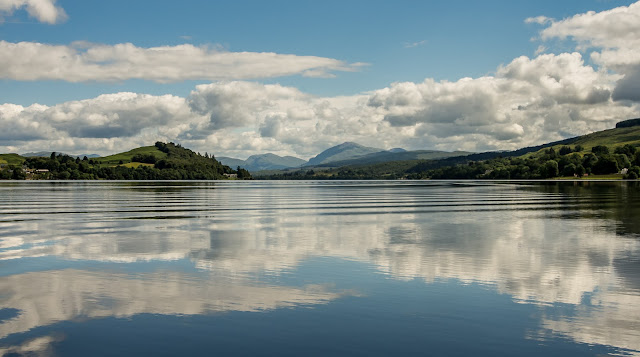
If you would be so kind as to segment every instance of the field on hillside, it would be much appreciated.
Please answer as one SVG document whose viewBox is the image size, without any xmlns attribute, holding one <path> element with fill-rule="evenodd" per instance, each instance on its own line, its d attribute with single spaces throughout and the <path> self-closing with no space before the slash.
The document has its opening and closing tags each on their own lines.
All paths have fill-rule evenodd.
<svg viewBox="0 0 640 357">
<path fill-rule="evenodd" d="M 25 160 L 26 159 L 17 154 L 0 154 L 0 164 L 19 165 L 21 165 Z"/>
<path fill-rule="evenodd" d="M 147 146 L 134 149 L 129 151 L 95 159 L 93 160 L 103 165 L 118 165 L 122 161 L 123 163 L 127 163 L 131 162 L 133 157 L 137 155 L 152 155 L 159 159 L 163 159 L 167 157 L 167 154 L 161 151 L 155 146 Z"/>
</svg>

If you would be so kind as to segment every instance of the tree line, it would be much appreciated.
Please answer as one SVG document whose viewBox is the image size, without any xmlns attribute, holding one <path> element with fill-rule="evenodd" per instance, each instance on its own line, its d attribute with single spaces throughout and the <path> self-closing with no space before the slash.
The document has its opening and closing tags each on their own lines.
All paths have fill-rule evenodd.
<svg viewBox="0 0 640 357">
<path fill-rule="evenodd" d="M 251 174 L 246 170 L 239 168 L 235 170 L 217 161 L 214 156 L 204 156 L 182 147 L 179 144 L 156 142 L 155 147 L 168 155 L 160 159 L 152 154 L 142 154 L 133 156 L 131 161 L 146 164 L 135 167 L 125 166 L 121 160 L 118 165 L 106 165 L 99 160 L 74 158 L 70 156 L 53 153 L 48 157 L 30 157 L 25 160 L 22 167 L 12 166 L 0 171 L 0 179 L 31 179 L 92 180 L 104 179 L 109 180 L 217 180 L 235 176 L 240 179 L 251 179 Z"/>
<path fill-rule="evenodd" d="M 271 179 L 310 180 L 315 179 L 546 179 L 560 177 L 583 177 L 591 175 L 603 175 L 620 173 L 626 167 L 625 179 L 638 179 L 640 175 L 640 150 L 628 144 L 616 148 L 612 152 L 607 146 L 599 145 L 586 152 L 581 145 L 572 146 L 564 145 L 557 149 L 550 147 L 535 153 L 519 156 L 510 156 L 471 160 L 469 157 L 482 158 L 482 155 L 476 154 L 466 157 L 459 157 L 436 160 L 404 161 L 358 166 L 349 166 L 320 171 L 308 169 L 271 175 L 264 178 Z"/>
</svg>

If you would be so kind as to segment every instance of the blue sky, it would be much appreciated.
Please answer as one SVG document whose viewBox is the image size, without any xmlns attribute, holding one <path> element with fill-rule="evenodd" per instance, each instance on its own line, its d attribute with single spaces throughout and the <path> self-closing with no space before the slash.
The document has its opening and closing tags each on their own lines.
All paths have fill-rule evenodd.
<svg viewBox="0 0 640 357">
<path fill-rule="evenodd" d="M 38 8 L 33 0 L 0 0 L 0 39 L 4 45 L 0 59 L 5 70 L 0 73 L 0 121 L 12 130 L 0 138 L 0 151 L 60 150 L 89 151 L 105 154 L 161 140 L 178 141 L 193 149 L 241 157 L 264 152 L 309 157 L 316 151 L 347 140 L 380 147 L 405 147 L 409 149 L 477 150 L 508 149 L 605 128 L 629 115 L 639 116 L 637 102 L 627 94 L 613 95 L 620 82 L 628 87 L 636 74 L 636 63 L 623 63 L 605 55 L 614 50 L 621 57 L 638 50 L 633 39 L 621 44 L 616 29 L 633 36 L 638 29 L 633 20 L 621 22 L 619 8 L 625 9 L 624 16 L 633 19 L 637 12 L 632 1 L 461 1 L 439 2 L 415 1 L 250 1 L 209 2 L 201 1 L 41 1 L 51 6 Z M 554 94 L 554 87 L 526 76 L 514 78 L 506 68 L 512 65 L 538 69 L 537 78 L 549 77 L 568 87 Z M 532 87 L 520 98 L 508 98 L 498 89 L 526 79 Z M 193 45 L 182 54 L 156 62 L 152 48 L 162 47 L 181 52 L 184 44 Z M 109 53 L 94 62 L 86 58 L 66 63 L 65 57 L 91 52 L 95 47 Z M 571 90 L 591 92 L 601 100 L 557 98 Z M 537 108 L 526 115 L 509 111 L 516 107 L 531 108 Z M 19 58 L 34 55 L 29 64 L 19 63 Z M 141 57 L 132 68 L 129 61 L 135 54 Z M 73 67 L 77 61 L 89 61 L 88 66 Z M 513 62 L 523 56 L 535 63 Z M 56 48 L 33 53 L 44 45 Z M 394 95 L 406 96 L 399 103 Z M 539 21 L 527 20 L 544 15 Z M 131 44 L 122 51 L 121 44 Z M 459 81 L 468 77 L 471 83 Z"/>
</svg>

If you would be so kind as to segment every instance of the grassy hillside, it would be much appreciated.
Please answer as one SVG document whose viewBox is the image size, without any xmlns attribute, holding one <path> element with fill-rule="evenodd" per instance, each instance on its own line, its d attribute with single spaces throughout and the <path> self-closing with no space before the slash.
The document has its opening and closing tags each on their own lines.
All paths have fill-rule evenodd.
<svg viewBox="0 0 640 357">
<path fill-rule="evenodd" d="M 25 160 L 25 158 L 17 154 L 0 154 L 0 164 L 17 165 L 21 165 Z"/>
<path fill-rule="evenodd" d="M 640 146 L 640 126 L 635 127 L 611 129 L 582 136 L 576 139 L 573 143 L 573 145 L 581 145 L 588 150 L 595 146 L 602 145 L 607 146 L 613 149 L 628 144 L 635 146 Z"/>
<path fill-rule="evenodd" d="M 128 163 L 132 162 L 133 157 L 137 155 L 141 155 L 145 156 L 150 155 L 154 156 L 157 160 L 166 159 L 168 154 L 162 151 L 155 146 L 147 146 L 138 148 L 125 152 L 103 157 L 93 159 L 93 161 L 105 165 L 118 165 L 121 161 L 124 163 Z"/>
</svg>

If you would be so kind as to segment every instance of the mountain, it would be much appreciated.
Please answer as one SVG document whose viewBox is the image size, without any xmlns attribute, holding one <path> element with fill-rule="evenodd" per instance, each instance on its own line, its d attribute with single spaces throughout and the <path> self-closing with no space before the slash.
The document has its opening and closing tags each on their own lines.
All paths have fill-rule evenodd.
<svg viewBox="0 0 640 357">
<path fill-rule="evenodd" d="M 309 160 L 305 166 L 315 166 L 337 161 L 341 161 L 359 158 L 369 154 L 383 152 L 383 149 L 368 147 L 352 142 L 345 142 L 345 143 L 332 147 L 326 150 Z"/>
<path fill-rule="evenodd" d="M 244 160 L 226 157 L 218 157 L 218 160 L 224 165 L 232 167 L 240 167 L 253 172 L 267 170 L 276 170 L 299 167 L 306 163 L 306 161 L 292 156 L 286 156 L 282 157 L 268 152 L 267 154 L 253 155 Z"/>
<path fill-rule="evenodd" d="M 363 165 L 388 162 L 393 161 L 420 160 L 435 160 L 453 157 L 465 156 L 471 154 L 470 152 L 458 151 L 450 152 L 431 150 L 424 150 L 408 151 L 404 150 L 400 151 L 381 151 L 350 159 L 337 161 L 334 161 L 316 166 L 327 167 L 338 167 L 352 165 Z"/>
<path fill-rule="evenodd" d="M 42 151 L 38 152 L 31 152 L 20 155 L 23 157 L 48 157 L 51 155 L 52 151 Z M 97 154 L 84 154 L 78 155 L 68 154 L 60 152 L 56 152 L 56 154 L 59 154 L 74 157 L 82 158 L 86 156 L 88 158 L 97 158 L 101 156 Z"/>
<path fill-rule="evenodd" d="M 241 166 L 239 167 L 244 167 L 246 163 L 245 160 L 221 156 L 216 157 L 216 159 L 224 165 L 235 168 L 236 167 Z"/>
<path fill-rule="evenodd" d="M 547 179 L 561 176 L 571 178 L 587 175 L 591 178 L 619 179 L 623 178 L 634 179 L 640 176 L 640 120 L 634 119 L 621 122 L 615 128 L 544 144 L 510 151 L 495 151 L 469 154 L 464 152 L 444 153 L 436 151 L 410 151 L 393 153 L 388 151 L 367 154 L 354 159 L 336 161 L 326 164 L 300 170 L 275 173 L 262 176 L 266 179 L 299 179 L 303 180 L 324 179 L 522 179 Z M 437 155 L 445 155 L 438 159 Z"/>
<path fill-rule="evenodd" d="M 258 155 L 254 155 L 250 156 L 247 160 L 244 168 L 250 171 L 254 171 L 269 170 L 299 167 L 306 163 L 306 161 L 292 156 L 281 157 L 274 154 L 268 153 L 266 154 Z"/>
</svg>

